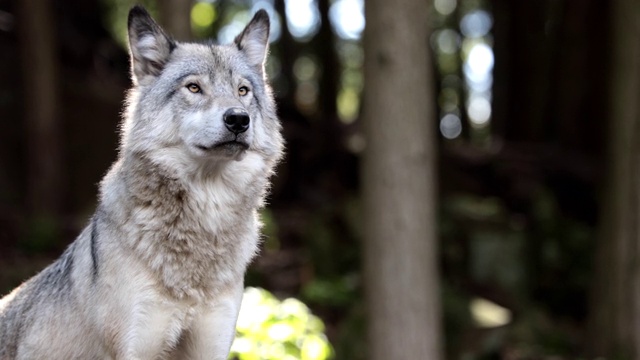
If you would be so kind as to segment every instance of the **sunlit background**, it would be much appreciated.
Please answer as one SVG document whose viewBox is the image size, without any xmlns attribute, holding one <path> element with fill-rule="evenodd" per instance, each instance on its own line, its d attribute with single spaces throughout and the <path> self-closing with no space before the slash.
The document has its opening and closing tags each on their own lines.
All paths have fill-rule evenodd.
<svg viewBox="0 0 640 360">
<path fill-rule="evenodd" d="M 432 35 L 431 43 L 440 77 L 438 93 L 438 104 L 441 110 L 439 125 L 441 135 L 449 141 L 462 137 L 478 145 L 488 145 L 490 141 L 493 54 L 491 29 L 494 22 L 490 13 L 479 1 L 468 1 L 458 5 L 458 0 L 435 0 L 433 4 L 434 31 Z M 352 123 L 358 116 L 362 86 L 362 52 L 360 40 L 365 24 L 363 0 L 337 0 L 330 3 L 329 18 L 332 29 L 337 37 L 335 46 L 339 49 L 341 70 L 340 79 L 341 85 L 337 100 L 337 107 L 340 120 L 347 124 Z M 285 0 L 286 19 L 281 19 L 274 7 L 274 1 L 251 1 L 250 9 L 235 11 L 218 30 L 216 38 L 219 43 L 229 43 L 242 29 L 252 14 L 258 9 L 266 9 L 270 15 L 272 26 L 270 42 L 276 42 L 281 38 L 282 21 L 286 21 L 287 29 L 296 41 L 307 43 L 316 35 L 320 27 L 320 14 L 317 2 L 313 0 Z M 305 113 L 312 113 L 317 106 L 318 77 L 322 75 L 317 59 L 307 55 L 301 55 L 294 64 L 293 72 L 296 78 L 295 96 L 299 109 Z M 220 20 L 216 11 L 216 1 L 198 1 L 192 6 L 191 21 L 194 34 L 205 37 L 215 21 Z M 112 15 L 112 30 L 122 44 L 126 44 L 126 24 L 123 20 L 128 8 L 125 1 L 121 7 L 116 8 Z M 281 64 L 273 57 L 269 69 L 277 85 Z M 348 142 L 355 152 L 362 149 L 362 139 L 357 133 Z"/>
</svg>

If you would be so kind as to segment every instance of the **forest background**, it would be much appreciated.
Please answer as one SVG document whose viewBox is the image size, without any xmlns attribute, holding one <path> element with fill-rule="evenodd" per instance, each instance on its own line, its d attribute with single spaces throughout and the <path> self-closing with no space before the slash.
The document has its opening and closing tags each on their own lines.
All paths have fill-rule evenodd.
<svg viewBox="0 0 640 360">
<path fill-rule="evenodd" d="M 377 349 L 390 349 L 409 329 L 420 340 L 433 339 L 423 358 L 474 359 L 640 359 L 640 227 L 639 123 L 640 119 L 640 0 L 432 0 L 371 1 L 355 0 L 256 0 L 226 1 L 140 0 L 176 39 L 231 41 L 258 8 L 267 8 L 272 20 L 271 52 L 267 67 L 275 92 L 287 142 L 287 159 L 280 165 L 263 217 L 266 235 L 261 254 L 248 272 L 246 285 L 262 287 L 280 298 L 297 297 L 322 319 L 336 359 L 417 358 L 410 356 L 383 357 Z M 133 0 L 0 0 L 0 293 L 6 293 L 57 257 L 82 229 L 95 208 L 97 184 L 116 157 L 119 121 L 126 89 L 130 86 L 126 42 L 126 17 Z M 425 219 L 411 236 L 381 237 L 394 253 L 376 252 L 382 226 L 406 205 Z M 402 175 L 422 187 L 397 208 L 381 205 L 402 183 L 388 191 L 376 184 L 381 163 L 386 173 Z M 417 170 L 384 156 L 405 149 L 402 138 L 386 139 L 377 131 L 390 125 L 408 134 L 405 141 L 428 149 Z M 385 305 L 409 297 L 427 305 L 428 320 L 408 329 Z M 376 272 L 376 266 L 394 257 L 415 265 L 386 277 Z M 384 291 L 393 280 L 411 279 L 395 292 Z M 386 45 L 401 49 L 379 57 Z M 392 116 L 380 118 L 385 109 L 399 109 Z M 408 64 L 383 71 L 385 63 Z M 399 309 L 410 316 L 420 309 Z M 400 342 L 406 354 L 412 345 Z"/>
</svg>

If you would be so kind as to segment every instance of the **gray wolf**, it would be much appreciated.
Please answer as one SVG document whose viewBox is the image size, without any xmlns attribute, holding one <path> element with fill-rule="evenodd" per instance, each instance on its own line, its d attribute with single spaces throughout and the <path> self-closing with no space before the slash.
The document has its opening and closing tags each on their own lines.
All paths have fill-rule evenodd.
<svg viewBox="0 0 640 360">
<path fill-rule="evenodd" d="M 98 207 L 89 224 L 56 262 L 0 300 L 0 359 L 226 359 L 235 333 L 235 326 L 243 290 L 244 271 L 258 248 L 260 226 L 257 211 L 263 205 L 270 177 L 283 152 L 283 141 L 272 94 L 266 79 L 264 64 L 268 48 L 269 20 L 266 11 L 259 11 L 232 44 L 218 45 L 175 42 L 168 36 L 142 7 L 133 7 L 129 14 L 128 25 L 133 88 L 129 92 L 121 130 L 121 142 L 118 159 L 101 182 Z"/>
</svg>

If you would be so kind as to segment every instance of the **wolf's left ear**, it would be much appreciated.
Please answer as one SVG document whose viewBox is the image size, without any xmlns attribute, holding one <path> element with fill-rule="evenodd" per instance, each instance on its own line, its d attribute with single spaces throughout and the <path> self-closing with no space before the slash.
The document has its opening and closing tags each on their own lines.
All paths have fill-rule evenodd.
<svg viewBox="0 0 640 360">
<path fill-rule="evenodd" d="M 251 65 L 262 68 L 266 58 L 268 47 L 270 24 L 268 13 L 262 9 L 257 12 L 241 34 L 236 37 L 235 43 L 239 50 L 243 52 Z"/>
<path fill-rule="evenodd" d="M 147 78 L 154 77 L 160 74 L 170 55 L 175 46 L 173 41 L 151 17 L 147 11 L 141 6 L 134 6 L 129 13 L 128 22 L 129 44 L 131 55 L 132 76 L 135 84 L 144 83 Z"/>
</svg>

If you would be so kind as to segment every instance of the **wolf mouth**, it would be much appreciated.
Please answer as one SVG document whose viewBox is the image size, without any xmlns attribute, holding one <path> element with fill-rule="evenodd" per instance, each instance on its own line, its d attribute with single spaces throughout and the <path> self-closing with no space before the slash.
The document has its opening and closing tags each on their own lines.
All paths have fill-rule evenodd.
<svg viewBox="0 0 640 360">
<path fill-rule="evenodd" d="M 236 140 L 230 140 L 232 141 L 227 141 L 219 143 L 216 143 L 212 145 L 208 146 L 201 145 L 197 145 L 197 148 L 204 151 L 209 151 L 219 149 L 232 150 L 230 149 L 245 150 L 249 149 L 249 145 L 245 142 L 240 141 Z"/>
</svg>

